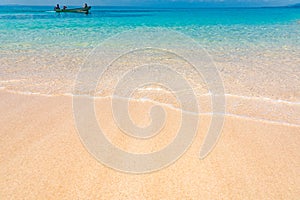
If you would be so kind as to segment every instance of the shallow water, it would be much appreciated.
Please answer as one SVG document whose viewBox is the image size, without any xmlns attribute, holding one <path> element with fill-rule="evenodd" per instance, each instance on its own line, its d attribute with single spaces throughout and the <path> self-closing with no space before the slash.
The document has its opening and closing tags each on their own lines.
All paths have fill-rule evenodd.
<svg viewBox="0 0 300 200">
<path fill-rule="evenodd" d="M 134 29 L 162 29 L 179 32 L 196 41 L 207 53 L 220 73 L 224 86 L 227 102 L 227 114 L 232 114 L 251 117 L 285 123 L 299 124 L 300 80 L 300 10 L 289 8 L 229 9 L 159 9 L 112 7 L 93 7 L 90 15 L 86 15 L 66 13 L 58 14 L 51 11 L 52 7 L 10 7 L 0 6 L 0 38 L 1 42 L 0 51 L 0 88 L 15 92 L 54 95 L 76 94 L 83 95 L 95 95 L 100 97 L 111 96 L 115 85 L 127 72 L 132 70 L 135 65 L 140 65 L 150 60 L 158 60 L 174 69 L 186 79 L 192 87 L 198 99 L 206 95 L 212 95 L 210 90 L 206 87 L 205 82 L 194 73 L 193 68 L 167 53 L 154 50 L 149 50 L 125 56 L 122 60 L 111 65 L 105 73 L 97 88 L 93 93 L 83 84 L 80 90 L 74 91 L 75 80 L 80 68 L 85 64 L 91 53 L 101 42 L 108 41 L 117 34 Z M 149 99 L 177 107 L 176 102 L 168 91 L 156 85 L 142 87 L 134 93 L 136 99 Z M 113 41 L 107 45 L 108 51 L 120 51 L 123 45 L 127 46 L 124 38 L 122 44 Z M 175 36 L 163 42 L 167 44 L 178 43 Z M 145 37 L 130 38 L 137 42 Z M 164 79 L 171 80 L 167 73 Z M 204 108 L 209 107 L 204 99 Z M 205 110 L 208 114 L 210 109 Z"/>
</svg>

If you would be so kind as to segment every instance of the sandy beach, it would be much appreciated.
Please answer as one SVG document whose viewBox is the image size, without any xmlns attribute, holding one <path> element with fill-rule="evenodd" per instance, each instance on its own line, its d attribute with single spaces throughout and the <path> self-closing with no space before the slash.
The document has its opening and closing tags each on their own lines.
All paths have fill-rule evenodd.
<svg viewBox="0 0 300 200">
<path fill-rule="evenodd" d="M 166 168 L 156 172 L 140 175 L 128 174 L 116 171 L 105 166 L 100 163 L 90 155 L 81 142 L 76 130 L 72 112 L 72 98 L 65 96 L 55 96 L 51 97 L 34 95 L 17 94 L 0 91 L 0 136 L 1 148 L 0 171 L 0 199 L 7 199 L 297 199 L 300 195 L 299 187 L 300 181 L 299 171 L 300 127 L 283 125 L 227 116 L 221 138 L 213 151 L 203 160 L 199 160 L 199 151 L 209 124 L 209 117 L 202 117 L 202 122 L 192 146 L 177 162 Z M 104 125 L 103 130 L 111 130 L 107 136 L 118 146 L 127 150 L 140 152 L 149 151 L 164 145 L 165 141 L 173 137 L 171 133 L 176 121 L 176 111 L 166 107 L 167 112 L 170 117 L 163 131 L 163 136 L 158 136 L 142 143 L 128 139 L 109 122 Z M 112 115 L 108 98 L 96 101 L 99 122 Z M 147 123 L 145 116 L 137 117 L 140 112 L 133 112 L 133 119 L 143 119 L 140 124 Z M 114 136 L 108 135 L 114 131 Z M 138 110 L 139 105 L 135 105 Z"/>
</svg>

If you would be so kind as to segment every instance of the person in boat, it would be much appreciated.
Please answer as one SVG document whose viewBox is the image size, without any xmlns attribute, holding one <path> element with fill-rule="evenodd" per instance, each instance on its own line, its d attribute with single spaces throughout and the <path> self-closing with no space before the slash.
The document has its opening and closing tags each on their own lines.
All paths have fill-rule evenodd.
<svg viewBox="0 0 300 200">
<path fill-rule="evenodd" d="M 67 9 L 67 6 L 63 6 L 63 10 Z"/>
<path fill-rule="evenodd" d="M 57 10 L 55 9 L 60 9 L 60 7 L 58 3 L 54 9 Z"/>
<path fill-rule="evenodd" d="M 83 7 L 84 8 L 88 8 L 88 6 L 86 2 Z"/>
</svg>

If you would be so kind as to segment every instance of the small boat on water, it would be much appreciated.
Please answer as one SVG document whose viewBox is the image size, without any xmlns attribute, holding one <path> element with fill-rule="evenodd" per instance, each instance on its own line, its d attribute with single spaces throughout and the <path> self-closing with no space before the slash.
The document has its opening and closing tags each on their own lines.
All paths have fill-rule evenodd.
<svg viewBox="0 0 300 200">
<path fill-rule="evenodd" d="M 91 8 L 91 6 L 86 6 L 88 7 L 81 8 L 77 8 L 69 9 L 65 8 L 61 9 L 59 8 L 55 8 L 54 10 L 59 13 L 62 12 L 66 12 L 77 13 L 81 13 L 88 14 Z"/>
</svg>

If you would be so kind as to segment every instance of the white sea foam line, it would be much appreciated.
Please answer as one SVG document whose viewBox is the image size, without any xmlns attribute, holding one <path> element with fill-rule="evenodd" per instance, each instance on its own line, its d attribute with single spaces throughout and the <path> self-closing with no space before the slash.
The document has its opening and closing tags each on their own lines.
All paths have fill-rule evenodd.
<svg viewBox="0 0 300 200">
<path fill-rule="evenodd" d="M 214 113 L 210 112 L 202 113 L 197 113 L 189 111 L 182 111 L 182 110 L 171 105 L 157 102 L 150 99 L 144 99 L 149 102 L 157 105 L 161 105 L 163 107 L 167 107 L 171 109 L 176 111 L 185 113 L 187 114 L 199 116 L 200 115 L 204 116 L 221 115 L 232 117 L 240 118 L 249 120 L 262 122 L 266 123 L 270 123 L 279 125 L 283 125 L 296 127 L 300 127 L 300 124 L 296 124 L 280 121 L 269 120 L 267 119 L 250 117 L 245 115 L 240 115 L 228 113 Z M 128 98 L 123 97 L 113 96 L 116 98 L 122 99 L 124 100 L 128 100 Z M 114 98 L 111 96 L 106 96 L 108 97 L 103 97 L 106 98 Z M 135 99 L 131 98 L 131 100 L 134 100 L 139 101 L 139 99 Z"/>
<path fill-rule="evenodd" d="M 144 88 L 139 88 L 136 90 L 141 91 L 165 91 L 167 93 L 181 93 L 186 91 L 190 91 L 192 89 L 186 89 L 175 91 L 168 91 L 158 87 L 152 88 L 154 87 L 148 87 Z M 194 88 L 193 89 L 193 90 L 198 89 L 203 87 L 196 87 Z"/>
<path fill-rule="evenodd" d="M 279 100 L 269 98 L 267 97 L 253 97 L 245 96 L 230 94 L 225 94 L 225 97 L 229 97 L 245 99 L 250 100 L 265 101 L 269 101 L 273 103 L 279 103 L 293 105 L 300 105 L 300 102 L 292 102 L 284 100 L 278 99 Z M 0 89 L 6 89 L 7 92 L 20 94 L 31 95 L 38 95 L 50 97 L 53 96 L 80 96 L 94 98 L 103 98 L 103 97 L 94 97 L 90 95 L 75 95 L 71 93 L 65 93 L 61 95 L 42 94 L 42 93 L 26 91 L 16 91 L 7 89 L 4 87 L 0 87 Z M 198 97 L 205 96 L 221 96 L 219 95 L 212 95 L 211 93 L 208 93 L 204 94 L 198 95 Z M 106 97 L 113 97 L 111 96 L 104 96 L 104 99 Z M 116 95 L 115 97 L 117 97 Z M 137 98 L 136 100 L 138 100 Z"/>
<path fill-rule="evenodd" d="M 250 100 L 265 101 L 269 101 L 275 103 L 280 103 L 294 105 L 300 105 L 300 102 L 293 102 L 285 100 L 279 99 L 273 99 L 266 97 L 255 97 L 239 95 L 231 94 L 225 94 L 224 93 L 225 97 L 229 97 L 245 99 Z M 163 91 L 163 89 L 161 88 L 141 88 L 137 90 L 144 91 Z M 221 95 L 215 94 L 213 95 L 210 91 L 209 93 L 198 95 L 199 97 L 202 96 L 219 96 Z M 180 93 L 186 91 L 188 91 L 188 89 L 186 90 L 182 90 L 174 92 L 168 92 L 170 93 Z M 169 91 L 165 91 L 167 92 Z"/>
<path fill-rule="evenodd" d="M 14 94 L 28 95 L 28 96 L 32 95 L 37 96 L 49 97 L 64 96 L 62 95 L 49 95 L 35 92 L 23 91 L 17 91 L 8 89 L 4 87 L 2 89 L 0 86 L 0 89 L 5 90 L 5 92 L 11 93 Z"/>
<path fill-rule="evenodd" d="M 240 98 L 250 100 L 266 101 L 269 101 L 275 103 L 291 104 L 292 105 L 300 105 L 300 102 L 293 102 L 285 100 L 279 99 L 273 99 L 266 97 L 252 97 L 239 95 L 229 94 L 225 94 L 225 96 L 237 98 Z"/>
<path fill-rule="evenodd" d="M 161 88 L 139 88 L 138 91 L 163 91 L 163 89 Z"/>
<path fill-rule="evenodd" d="M 293 102 L 285 100 L 279 99 L 273 99 L 266 97 L 254 97 L 246 96 L 231 94 L 225 94 L 225 97 L 230 97 L 244 99 L 251 100 L 264 101 L 268 101 L 273 103 L 277 103 L 293 105 L 300 105 L 300 102 Z M 16 91 L 7 89 L 4 87 L 0 87 L 0 89 L 5 89 L 9 92 L 13 93 L 29 95 L 38 95 L 51 97 L 52 96 L 79 96 L 95 98 L 104 98 L 102 97 L 96 97 L 89 95 L 75 95 L 71 93 L 65 93 L 61 95 L 42 94 L 42 93 L 26 91 L 27 92 L 20 91 Z M 207 96 L 221 96 L 221 95 L 209 93 L 204 94 L 198 95 L 198 97 Z M 114 97 L 112 96 L 103 96 L 106 97 Z M 116 95 L 115 97 L 117 97 Z"/>
<path fill-rule="evenodd" d="M 23 80 L 17 79 L 13 79 L 11 80 L 0 80 L 0 83 L 6 83 L 15 82 L 19 82 Z"/>
<path fill-rule="evenodd" d="M 189 111 L 185 111 L 168 104 L 157 102 L 153 100 L 144 98 L 145 99 L 138 99 L 122 97 L 114 96 L 94 97 L 90 95 L 75 95 L 70 93 L 66 93 L 63 95 L 49 95 L 37 93 L 27 92 L 20 92 L 12 90 L 5 90 L 8 92 L 16 94 L 31 95 L 35 95 L 48 97 L 67 96 L 73 97 L 74 96 L 90 98 L 97 99 L 106 99 L 113 98 L 113 97 L 126 100 L 130 100 L 141 101 L 145 102 L 145 101 L 165 107 L 181 112 L 188 114 L 195 115 L 221 115 L 246 119 L 256 121 L 281 125 L 300 127 L 300 124 L 296 124 L 280 121 L 269 120 L 267 119 L 250 117 L 245 115 L 240 115 L 228 113 L 213 113 L 209 112 L 205 113 L 197 113 Z M 232 95 L 238 97 L 240 97 L 236 95 Z"/>
<path fill-rule="evenodd" d="M 154 101 L 150 99 L 143 99 L 142 101 L 146 101 L 157 105 L 161 105 L 163 107 L 167 107 L 174 110 L 188 114 L 193 115 L 198 115 L 196 116 L 203 115 L 207 116 L 218 115 L 222 115 L 227 116 L 240 118 L 257 121 L 271 123 L 280 125 L 284 125 L 291 126 L 300 127 L 300 124 L 295 124 L 282 121 L 277 121 L 260 118 L 249 117 L 249 116 L 244 115 L 240 115 L 228 113 L 214 113 L 210 112 L 202 113 L 201 112 L 197 113 L 189 111 L 182 110 L 173 106 L 169 104 L 162 103 Z M 104 98 L 113 98 L 113 97 L 124 100 L 129 100 L 140 101 L 142 100 L 131 98 L 129 99 L 125 97 L 113 96 L 102 97 Z M 91 98 L 93 98 L 92 96 Z M 102 98 L 101 96 L 100 98 Z"/>
</svg>

